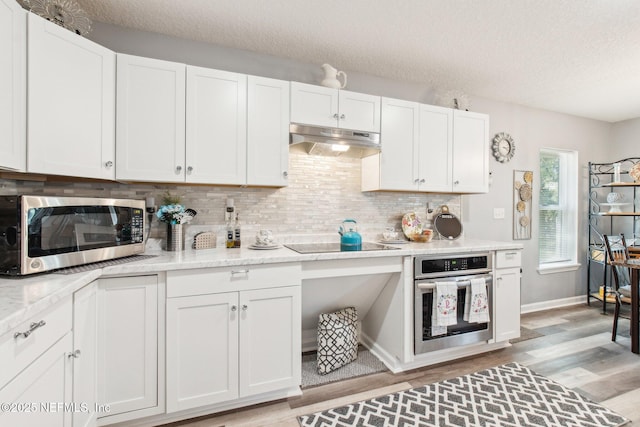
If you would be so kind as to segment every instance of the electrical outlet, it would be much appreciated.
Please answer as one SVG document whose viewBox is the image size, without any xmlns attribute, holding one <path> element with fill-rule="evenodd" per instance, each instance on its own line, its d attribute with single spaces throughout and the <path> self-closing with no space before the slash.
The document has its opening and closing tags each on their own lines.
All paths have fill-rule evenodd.
<svg viewBox="0 0 640 427">
<path fill-rule="evenodd" d="M 493 213 L 493 218 L 496 219 L 505 219 L 505 209 L 503 208 L 494 208 Z"/>
</svg>

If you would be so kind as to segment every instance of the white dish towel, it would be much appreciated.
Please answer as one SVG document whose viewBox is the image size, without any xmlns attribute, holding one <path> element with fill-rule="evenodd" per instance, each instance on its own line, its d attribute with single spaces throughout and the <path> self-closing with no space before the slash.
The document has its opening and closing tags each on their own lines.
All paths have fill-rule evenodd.
<svg viewBox="0 0 640 427">
<path fill-rule="evenodd" d="M 471 323 L 487 323 L 490 321 L 489 310 L 489 306 L 485 279 L 475 278 L 470 280 L 471 284 L 467 286 L 465 300 L 465 311 L 463 319 Z"/>
<path fill-rule="evenodd" d="M 455 325 L 457 322 L 457 284 L 454 282 L 436 282 L 433 294 L 432 325 L 436 327 L 445 327 L 451 325 Z"/>
</svg>

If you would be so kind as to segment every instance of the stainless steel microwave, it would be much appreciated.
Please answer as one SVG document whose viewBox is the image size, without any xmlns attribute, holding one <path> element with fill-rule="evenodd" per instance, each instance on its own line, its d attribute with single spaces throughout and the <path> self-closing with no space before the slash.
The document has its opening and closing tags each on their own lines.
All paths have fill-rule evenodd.
<svg viewBox="0 0 640 427">
<path fill-rule="evenodd" d="M 145 200 L 137 200 L 100 198 L 36 196 L 21 195 L 17 196 L 0 196 L 0 274 L 15 276 L 37 273 L 137 254 L 144 251 L 145 209 Z"/>
</svg>

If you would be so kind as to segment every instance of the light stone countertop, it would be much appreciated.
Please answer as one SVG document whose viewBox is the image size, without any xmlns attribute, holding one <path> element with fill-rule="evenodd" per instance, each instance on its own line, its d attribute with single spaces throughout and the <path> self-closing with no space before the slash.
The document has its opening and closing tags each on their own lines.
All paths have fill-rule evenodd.
<svg viewBox="0 0 640 427">
<path fill-rule="evenodd" d="M 397 245 L 398 250 L 341 252 L 312 254 L 301 254 L 284 247 L 273 250 L 252 250 L 246 247 L 235 249 L 218 248 L 201 250 L 187 249 L 181 252 L 149 251 L 144 255 L 157 255 L 152 258 L 100 268 L 86 272 L 70 274 L 51 273 L 21 278 L 0 278 L 0 336 L 98 278 L 104 276 L 145 274 L 173 270 L 295 262 L 304 262 L 324 260 L 342 260 L 379 257 L 399 257 L 421 255 L 443 255 L 485 251 L 522 249 L 522 243 L 466 239 L 462 238 L 454 241 L 434 241 L 427 243 L 412 243 Z"/>
</svg>

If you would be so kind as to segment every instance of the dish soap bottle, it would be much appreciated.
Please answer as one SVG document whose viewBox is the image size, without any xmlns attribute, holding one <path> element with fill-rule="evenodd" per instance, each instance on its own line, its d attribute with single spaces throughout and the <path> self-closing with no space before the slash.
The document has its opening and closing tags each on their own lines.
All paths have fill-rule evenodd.
<svg viewBox="0 0 640 427">
<path fill-rule="evenodd" d="M 234 230 L 234 247 L 239 248 L 241 247 L 241 227 L 238 214 L 236 213 L 235 225 Z"/>
</svg>

